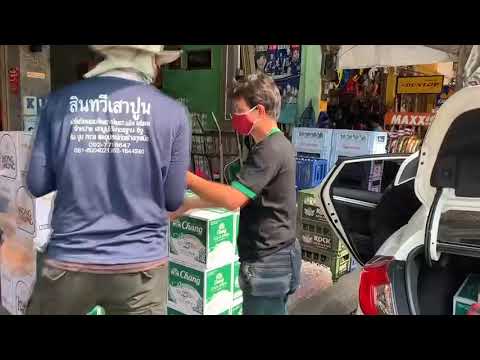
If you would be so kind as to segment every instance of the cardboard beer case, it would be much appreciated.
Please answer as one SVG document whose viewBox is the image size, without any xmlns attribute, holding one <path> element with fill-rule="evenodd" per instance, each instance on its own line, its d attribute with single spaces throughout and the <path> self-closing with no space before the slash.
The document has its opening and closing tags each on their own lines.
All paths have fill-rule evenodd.
<svg viewBox="0 0 480 360">
<path fill-rule="evenodd" d="M 208 269 L 195 267 L 191 265 L 170 260 L 169 266 L 168 306 L 181 312 L 187 315 L 216 315 L 228 313 L 232 305 L 233 301 L 232 272 L 232 263 L 213 269 Z"/>
</svg>

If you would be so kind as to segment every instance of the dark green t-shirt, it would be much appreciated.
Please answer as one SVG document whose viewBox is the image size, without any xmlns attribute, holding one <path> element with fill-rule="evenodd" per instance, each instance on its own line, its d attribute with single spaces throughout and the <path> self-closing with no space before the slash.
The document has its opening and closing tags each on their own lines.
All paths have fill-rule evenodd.
<svg viewBox="0 0 480 360">
<path fill-rule="evenodd" d="M 238 243 L 239 256 L 241 261 L 253 261 L 272 254 L 295 242 L 296 222 L 296 208 L 295 175 L 296 168 L 295 153 L 292 145 L 279 129 L 273 129 L 271 133 L 262 141 L 253 147 L 243 167 L 237 176 L 237 180 L 231 185 L 252 200 L 240 212 L 240 229 Z"/>
</svg>

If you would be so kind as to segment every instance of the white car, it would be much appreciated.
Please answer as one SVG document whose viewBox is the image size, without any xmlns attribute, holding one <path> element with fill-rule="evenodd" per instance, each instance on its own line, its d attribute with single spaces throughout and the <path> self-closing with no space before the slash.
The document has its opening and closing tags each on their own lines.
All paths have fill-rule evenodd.
<svg viewBox="0 0 480 360">
<path fill-rule="evenodd" d="M 329 223 L 339 237 L 344 241 L 353 257 L 363 266 L 360 276 L 358 313 L 367 315 L 386 314 L 452 314 L 454 295 L 469 273 L 480 272 L 480 85 L 463 89 L 450 98 L 439 110 L 425 138 L 420 152 L 410 156 L 400 155 L 384 155 L 354 158 L 338 162 L 322 184 L 319 201 Z"/>
</svg>

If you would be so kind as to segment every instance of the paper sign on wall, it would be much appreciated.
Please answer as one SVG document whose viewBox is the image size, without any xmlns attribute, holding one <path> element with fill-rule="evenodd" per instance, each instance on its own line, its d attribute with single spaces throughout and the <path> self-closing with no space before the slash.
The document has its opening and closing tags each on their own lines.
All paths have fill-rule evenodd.
<svg viewBox="0 0 480 360">
<path fill-rule="evenodd" d="M 24 96 L 23 101 L 23 115 L 28 116 L 36 116 L 38 112 L 38 102 L 36 97 L 34 96 Z"/>
</svg>

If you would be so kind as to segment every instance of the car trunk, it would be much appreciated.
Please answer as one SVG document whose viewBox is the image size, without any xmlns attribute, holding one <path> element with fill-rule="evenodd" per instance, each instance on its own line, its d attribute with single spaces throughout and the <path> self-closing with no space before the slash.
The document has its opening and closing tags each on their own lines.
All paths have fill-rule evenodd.
<svg viewBox="0 0 480 360">
<path fill-rule="evenodd" d="M 424 248 L 419 246 L 410 256 L 407 261 L 407 288 L 410 301 L 415 309 L 415 314 L 426 315 L 451 315 L 453 311 L 453 298 L 467 276 L 471 273 L 480 273 L 480 259 L 476 258 L 454 255 L 443 255 L 439 262 L 434 263 L 433 267 L 430 268 L 425 261 Z"/>
</svg>

